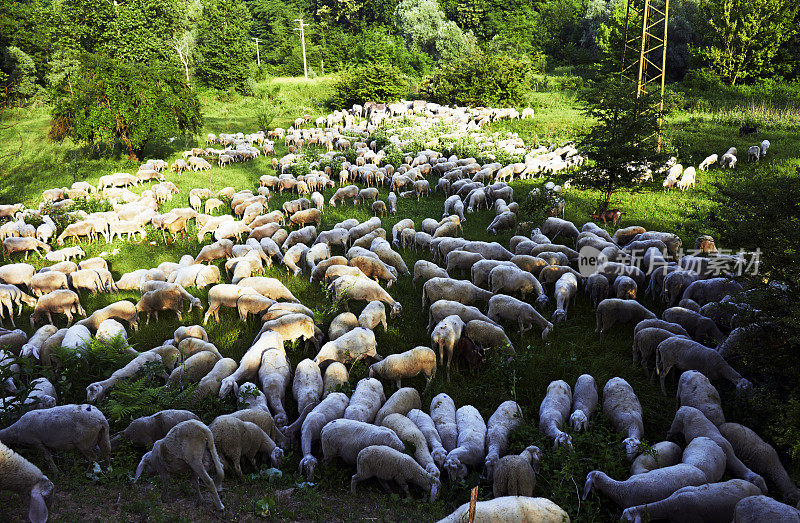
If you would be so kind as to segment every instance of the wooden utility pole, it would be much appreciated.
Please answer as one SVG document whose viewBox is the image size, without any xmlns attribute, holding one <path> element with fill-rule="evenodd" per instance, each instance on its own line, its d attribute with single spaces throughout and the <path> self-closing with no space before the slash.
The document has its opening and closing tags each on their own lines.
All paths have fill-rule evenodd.
<svg viewBox="0 0 800 523">
<path fill-rule="evenodd" d="M 260 39 L 256 38 L 250 38 L 256 42 L 257 52 L 257 65 L 261 66 L 260 65 L 260 54 L 259 45 L 261 41 Z"/>
<path fill-rule="evenodd" d="M 307 81 L 308 78 L 306 52 L 304 34 L 304 29 L 310 24 L 305 24 L 301 18 L 293 20 L 299 23 L 299 28 L 293 30 L 299 31 L 300 35 L 302 49 L 303 59 L 304 72 L 304 76 Z"/>
</svg>

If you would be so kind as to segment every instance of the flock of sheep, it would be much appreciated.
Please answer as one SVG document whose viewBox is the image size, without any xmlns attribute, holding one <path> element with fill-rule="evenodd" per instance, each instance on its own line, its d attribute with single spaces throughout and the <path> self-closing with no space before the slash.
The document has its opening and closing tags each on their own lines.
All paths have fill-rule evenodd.
<svg viewBox="0 0 800 523">
<path fill-rule="evenodd" d="M 729 380 L 744 394 L 753 386 L 724 360 L 747 327 L 742 285 L 713 271 L 740 261 L 717 254 L 712 237 L 699 237 L 696 246 L 704 256 L 680 256 L 680 237 L 631 225 L 612 234 L 590 221 L 581 226 L 550 216 L 529 236 L 512 236 L 508 245 L 462 238 L 462 224 L 481 208 L 496 213 L 487 231 L 492 234 L 516 230 L 518 208 L 510 181 L 575 167 L 583 160 L 573 146 L 528 151 L 522 163 L 505 165 L 443 155 L 429 147 L 405 158 L 401 166 L 386 165 L 386 153 L 367 138 L 379 122 L 400 116 L 428 122 L 446 119 L 463 132 L 473 132 L 495 114 L 412 102 L 384 107 L 374 104 L 319 118 L 316 128 L 301 128 L 302 118 L 287 132 L 209 135 L 208 144 L 224 144 L 225 150 L 193 149 L 172 165 L 170 171 L 211 168 L 205 157 L 216 156 L 220 167 L 274 151 L 274 139 L 283 139 L 293 152 L 272 162 L 279 174 L 262 176 L 257 190 L 192 188 L 188 206 L 161 213 L 159 208 L 179 191 L 163 177 L 167 162 L 149 161 L 134 175 L 105 175 L 97 189 L 81 181 L 69 188 L 46 191 L 40 211 L 0 205 L 0 216 L 9 219 L 0 229 L 6 254 L 43 249 L 52 265 L 38 271 L 23 261 L 0 266 L 0 312 L 14 321 L 28 305 L 31 327 L 44 323 L 30 338 L 22 330 L 0 332 L 0 365 L 11 369 L 0 409 L 23 403 L 29 411 L 0 433 L 0 488 L 17 491 L 30 501 L 29 519 L 46 522 L 54 485 L 41 471 L 10 448 L 20 446 L 38 448 L 53 469 L 52 451 L 77 449 L 91 461 L 96 451 L 105 464 L 122 440 L 146 449 L 134 475 L 158 474 L 165 489 L 171 476 L 189 472 L 200 496 L 201 481 L 218 510 L 225 509 L 219 494 L 226 471 L 242 476 L 242 458 L 255 467 L 260 457 L 279 468 L 286 449 L 301 444 L 300 472 L 313 479 L 320 456 L 324 466 L 337 460 L 354 469 L 350 489 L 371 478 L 395 483 L 410 497 L 410 483 L 435 500 L 444 480 L 461 481 L 470 471 L 485 472 L 496 499 L 476 503 L 476 520 L 563 521 L 570 516 L 550 500 L 532 497 L 543 449 L 530 445 L 517 455 L 507 455 L 510 433 L 525 422 L 515 401 L 502 402 L 487 421 L 473 405 L 458 405 L 444 392 L 423 408 L 419 391 L 401 382 L 422 375 L 428 389 L 440 367 L 449 381 L 451 362 L 479 366 L 490 348 L 515 354 L 506 329 L 522 334 L 536 327 L 543 339 L 569 319 L 569 305 L 583 288 L 594 308 L 600 337 L 617 324 L 634 324 L 633 359 L 649 375 L 653 365 L 662 385 L 672 370 L 679 371 L 677 413 L 667 436 L 684 435 L 686 448 L 665 440 L 642 454 L 642 408 L 630 383 L 616 376 L 600 389 L 591 374 L 580 375 L 574 387 L 562 380 L 551 381 L 539 410 L 539 430 L 558 447 L 572 449 L 571 431 L 590 430 L 598 403 L 620 437 L 631 465 L 631 477 L 616 480 L 597 470 L 586 478 L 584 498 L 595 489 L 621 506 L 626 522 L 651 517 L 684 521 L 798 521 L 800 510 L 765 496 L 769 484 L 794 506 L 800 495 L 773 448 L 747 427 L 726 421 L 714 380 Z M 193 412 L 172 409 L 134 420 L 122 433 L 111 436 L 105 416 L 97 406 L 118 383 L 155 363 L 162 364 L 164 384 L 197 383 L 197 397 L 235 395 L 241 408 L 206 425 Z M 106 379 L 87 386 L 87 405 L 59 405 L 54 384 L 39 377 L 25 398 L 16 396 L 21 357 L 55 366 L 55 349 L 79 350 L 90 338 L 119 342 L 132 359 Z M 215 239 L 193 256 L 126 273 L 115 282 L 104 257 L 86 258 L 80 246 L 50 249 L 68 238 L 111 241 L 115 235 L 146 236 L 145 225 L 176 237 L 193 220 L 202 244 L 209 233 Z M 127 344 L 128 331 L 168 310 L 182 318 L 185 302 L 218 321 L 221 307 L 235 308 L 242 321 L 255 314 L 263 326 L 239 362 L 223 356 L 201 325 L 183 326 L 159 346 L 139 353 Z M 430 344 L 396 354 L 381 355 L 373 332 L 404 313 L 389 291 L 398 278 L 413 278 L 429 316 Z M 346 308 L 323 330 L 312 314 L 279 280 L 260 275 L 275 263 L 325 285 L 334 304 Z M 397 199 L 429 197 L 433 188 L 445 194 L 443 217 L 400 220 L 388 231 L 382 227 L 384 215 L 397 213 Z M 375 216 L 362 222 L 351 218 L 322 231 L 323 191 L 337 186 L 328 206 L 370 203 Z M 142 293 L 137 305 L 123 299 L 86 315 L 78 292 L 111 292 L 136 289 Z M 304 177 L 289 174 L 299 149 L 310 144 L 327 148 Z M 112 199 L 113 212 L 69 211 L 69 201 L 85 194 Z M 297 340 L 313 347 L 317 356 L 300 361 L 292 374 L 284 343 Z M 339 391 L 349 382 L 348 366 L 363 358 L 369 362 L 369 377 L 357 382 L 351 397 Z M 581 250 L 589 245 L 608 259 L 588 276 L 578 270 Z M 59 232 L 45 211 L 63 208 L 76 220 Z M 667 306 L 660 319 L 637 300 L 647 293 Z M 286 191 L 298 196 L 270 212 L 271 194 Z M 400 253 L 410 249 L 423 255 L 410 270 Z M 206 306 L 185 289 L 210 287 Z M 443 521 L 462 521 L 470 510 L 468 502 Z M 159 181 L 138 195 L 128 189 L 150 179 Z M 352 302 L 367 303 L 358 316 L 348 311 Z M 404 146 L 400 131 L 388 137 L 391 144 Z M 357 153 L 351 165 L 340 152 L 349 148 Z M 64 329 L 53 324 L 59 313 L 68 319 Z M 379 199 L 379 186 L 391 189 L 385 202 Z M 387 399 L 384 383 L 398 387 Z M 290 388 L 296 411 L 285 399 Z M 86 317 L 73 325 L 73 314 Z"/>
<path fill-rule="evenodd" d="M 683 165 L 677 163 L 677 158 L 673 157 L 658 171 L 661 173 L 667 173 L 662 185 L 665 192 L 675 187 L 681 190 L 685 190 L 696 185 L 696 181 L 697 171 L 692 165 L 684 169 Z M 722 155 L 721 160 L 718 154 L 712 154 L 705 158 L 699 165 L 697 169 L 701 171 L 707 171 L 711 166 L 719 161 L 720 167 L 733 169 L 737 163 L 738 157 L 738 151 L 736 147 L 731 147 Z M 756 162 L 765 157 L 770 146 L 770 141 L 765 139 L 758 145 L 748 147 L 748 159 Z"/>
</svg>

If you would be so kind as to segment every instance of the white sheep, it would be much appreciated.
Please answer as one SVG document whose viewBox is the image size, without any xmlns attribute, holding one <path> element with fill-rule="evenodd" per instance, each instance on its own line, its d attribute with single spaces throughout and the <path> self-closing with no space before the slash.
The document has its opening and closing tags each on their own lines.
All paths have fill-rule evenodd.
<svg viewBox="0 0 800 523">
<path fill-rule="evenodd" d="M 464 405 L 456 411 L 456 421 L 458 432 L 457 446 L 449 452 L 445 460 L 444 467 L 447 471 L 451 481 L 459 481 L 467 478 L 467 467 L 478 467 L 482 465 L 485 457 L 486 423 L 476 408 L 470 405 Z"/>
<path fill-rule="evenodd" d="M 552 319 L 553 323 L 565 321 L 567 312 L 566 309 L 570 299 L 575 300 L 577 295 L 578 281 L 574 274 L 570 273 L 565 273 L 556 281 L 554 295 L 556 302 L 556 310 L 553 314 Z"/>
<path fill-rule="evenodd" d="M 505 495 L 516 496 L 532 496 L 536 481 L 535 473 L 539 468 L 539 461 L 541 457 L 541 450 L 535 446 L 529 446 L 518 455 L 508 455 L 500 459 L 494 472 L 493 489 L 493 495 L 497 498 Z"/>
<path fill-rule="evenodd" d="M 323 378 L 323 397 L 336 390 L 348 383 L 349 379 L 349 375 L 346 367 L 341 362 L 331 362 L 326 368 Z"/>
<path fill-rule="evenodd" d="M 718 162 L 719 156 L 716 154 L 711 154 L 702 161 L 699 165 L 698 169 L 701 171 L 708 171 L 711 165 Z"/>
<path fill-rule="evenodd" d="M 180 384 L 197 383 L 212 370 L 216 364 L 221 358 L 219 354 L 209 351 L 199 351 L 189 357 L 181 364 L 174 369 L 167 380 L 167 384 L 172 385 Z"/>
<path fill-rule="evenodd" d="M 407 414 L 411 409 L 421 409 L 421 402 L 419 394 L 414 388 L 409 387 L 405 387 L 399 389 L 386 400 L 377 413 L 374 421 L 376 425 L 380 425 L 385 417 L 393 413 Z"/>
<path fill-rule="evenodd" d="M 97 446 L 102 460 L 108 461 L 110 453 L 109 425 L 103 413 L 92 405 L 80 405 L 70 404 L 46 409 L 29 411 L 13 424 L 0 431 L 0 441 L 10 445 L 22 445 L 38 448 L 43 454 L 51 469 L 58 470 L 49 450 L 67 450 L 77 448 L 90 462 L 95 460 L 92 450 Z"/>
<path fill-rule="evenodd" d="M 495 467 L 502 456 L 506 453 L 509 437 L 511 432 L 523 423 L 522 412 L 518 404 L 514 401 L 509 400 L 500 404 L 493 414 L 490 417 L 487 423 L 486 456 L 484 462 L 487 472 L 487 476 L 490 481 L 493 477 Z"/>
<path fill-rule="evenodd" d="M 521 299 L 525 299 L 526 294 L 533 293 L 536 297 L 536 304 L 543 307 L 547 305 L 548 299 L 541 284 L 533 274 L 522 270 L 512 263 L 511 265 L 499 265 L 495 267 L 489 272 L 488 283 L 493 293 L 498 294 L 502 293 L 513 294 L 519 293 Z"/>
<path fill-rule="evenodd" d="M 623 442 L 628 460 L 632 461 L 640 452 L 639 446 L 644 432 L 642 417 L 642 407 L 632 388 L 628 382 L 622 378 L 616 377 L 609 380 L 603 388 L 603 413 L 608 416 L 615 431 L 626 436 Z"/>
<path fill-rule="evenodd" d="M 336 419 L 324 426 L 320 435 L 320 439 L 323 452 L 323 462 L 327 464 L 337 457 L 349 465 L 356 465 L 358 453 L 365 448 L 372 445 L 385 445 L 401 451 L 405 447 L 394 431 L 386 427 L 373 425 L 359 421 L 347 419 Z"/>
<path fill-rule="evenodd" d="M 363 300 L 369 302 L 377 300 L 388 304 L 391 308 L 390 317 L 400 316 L 402 309 L 402 305 L 394 300 L 377 282 L 369 279 L 350 276 L 343 276 L 333 281 L 327 288 L 332 294 L 334 303 L 343 303 L 348 311 L 349 309 L 349 300 Z"/>
<path fill-rule="evenodd" d="M 317 460 L 312 453 L 312 445 L 319 440 L 322 429 L 331 421 L 342 418 L 348 405 L 349 399 L 344 393 L 334 392 L 326 396 L 303 420 L 299 419 L 285 430 L 287 435 L 296 433 L 299 422 L 300 426 L 302 458 L 299 465 L 299 472 L 304 473 L 309 480 L 313 478 Z"/>
<path fill-rule="evenodd" d="M 358 454 L 356 460 L 357 473 L 351 478 L 351 494 L 355 494 L 357 485 L 360 482 L 375 477 L 382 481 L 392 480 L 399 484 L 409 499 L 411 496 L 408 487 L 409 482 L 417 485 L 429 494 L 429 498 L 431 502 L 436 499 L 440 485 L 439 477 L 424 469 L 411 457 L 392 447 L 383 445 L 374 445 L 363 448 Z"/>
<path fill-rule="evenodd" d="M 704 474 L 708 483 L 713 483 L 719 481 L 725 473 L 727 459 L 723 450 L 713 439 L 706 437 L 695 437 L 687 446 L 682 455 L 682 463 L 693 466 L 701 470 Z"/>
<path fill-rule="evenodd" d="M 416 462 L 429 473 L 438 478 L 440 474 L 440 472 L 429 450 L 426 438 L 416 425 L 406 416 L 398 413 L 394 413 L 385 417 L 382 422 L 382 425 L 393 430 L 397 435 L 407 446 L 409 442 L 413 445 L 413 456 Z"/>
<path fill-rule="evenodd" d="M 800 501 L 800 491 L 783 466 L 775 449 L 761 438 L 752 429 L 736 423 L 725 423 L 719 426 L 720 433 L 729 441 L 737 457 L 754 472 L 761 475 L 772 484 L 776 485 L 783 495 L 786 502 L 795 505 Z"/>
<path fill-rule="evenodd" d="M 792 506 L 785 504 L 763 495 L 757 495 L 744 498 L 737 503 L 735 507 L 733 523 L 758 523 L 766 521 L 785 523 L 797 523 L 800 519 L 800 510 Z"/>
<path fill-rule="evenodd" d="M 760 494 L 758 488 L 749 483 L 742 480 L 733 479 L 729 481 L 681 488 L 668 497 L 662 500 L 627 508 L 623 511 L 621 520 L 628 522 L 640 522 L 647 518 L 651 520 L 691 521 L 702 521 L 725 522 L 732 520 L 736 504 L 744 498 Z"/>
<path fill-rule="evenodd" d="M 405 415 L 412 421 L 425 437 L 431 456 L 438 467 L 442 467 L 446 458 L 447 451 L 443 447 L 441 438 L 438 432 L 431 416 L 418 409 L 413 409 Z"/>
<path fill-rule="evenodd" d="M 222 380 L 219 392 L 219 397 L 224 397 L 232 391 L 238 395 L 238 381 L 253 379 L 256 376 L 260 365 L 263 353 L 270 349 L 283 349 L 283 339 L 281 335 L 274 331 L 267 331 L 258 336 L 251 347 L 243 355 L 235 372 Z"/>
<path fill-rule="evenodd" d="M 697 409 L 693 407 L 683 406 L 678 409 L 672 424 L 667 434 L 668 438 L 681 433 L 689 444 L 694 438 L 704 436 L 710 438 L 721 447 L 727 457 L 726 470 L 731 476 L 743 479 L 755 485 L 763 492 L 767 492 L 767 487 L 763 477 L 748 468 L 736 455 L 729 441 L 721 434 L 720 430 Z"/>
<path fill-rule="evenodd" d="M 573 402 L 569 421 L 572 428 L 577 431 L 587 430 L 589 421 L 598 403 L 598 395 L 596 382 L 592 376 L 588 374 L 582 374 L 577 380 L 573 392 Z"/>
<path fill-rule="evenodd" d="M 214 437 L 214 443 L 221 460 L 226 458 L 231 462 L 238 477 L 242 477 L 241 464 L 240 460 L 242 455 L 246 456 L 253 467 L 257 469 L 256 458 L 259 453 L 269 456 L 271 467 L 280 468 L 283 452 L 269 436 L 257 425 L 231 416 L 220 416 L 213 421 L 209 427 Z"/>
<path fill-rule="evenodd" d="M 431 305 L 429 312 L 429 321 L 427 330 L 430 334 L 434 327 L 439 324 L 442 320 L 452 315 L 457 315 L 463 322 L 467 323 L 473 320 L 479 320 L 487 322 L 498 327 L 500 325 L 485 315 L 477 308 L 473 306 L 468 306 L 455 301 L 445 300 L 439 300 Z"/>
<path fill-rule="evenodd" d="M 562 380 L 551 382 L 548 386 L 546 395 L 540 404 L 539 413 L 539 430 L 544 434 L 554 440 L 553 445 L 554 450 L 560 447 L 565 447 L 572 451 L 572 441 L 571 436 L 561 430 L 569 416 L 572 403 L 572 391 L 570 386 Z"/>
<path fill-rule="evenodd" d="M 542 328 L 542 340 L 546 339 L 554 325 L 548 321 L 543 317 L 529 304 L 512 297 L 504 295 L 495 295 L 489 300 L 488 317 L 490 320 L 496 323 L 501 320 L 518 322 L 519 332 L 521 334 L 533 328 L 534 323 Z"/>
<path fill-rule="evenodd" d="M 370 365 L 369 374 L 371 378 L 378 377 L 389 380 L 394 380 L 398 388 L 401 388 L 401 379 L 411 378 L 421 373 L 425 376 L 427 390 L 436 372 L 436 353 L 429 348 L 420 346 L 402 353 L 389 355 L 381 361 Z"/>
<path fill-rule="evenodd" d="M 474 514 L 474 522 L 481 523 L 511 521 L 521 521 L 551 523 L 566 522 L 570 520 L 568 513 L 549 499 L 537 497 L 517 496 L 505 496 L 486 501 L 478 501 L 475 505 Z M 437 523 L 458 523 L 470 520 L 471 503 L 467 502 L 457 508 L 454 512 L 442 519 Z"/>
<path fill-rule="evenodd" d="M 319 402 L 323 391 L 323 378 L 319 366 L 311 360 L 307 358 L 297 364 L 292 386 L 293 396 L 297 403 L 298 412 L 302 412 L 310 404 Z"/>
<path fill-rule="evenodd" d="M 0 441 L 0 490 L 14 491 L 29 502 L 28 517 L 32 523 L 46 523 L 54 489 L 53 483 L 42 473 L 40 469 L 5 445 Z"/>
<path fill-rule="evenodd" d="M 385 331 L 388 329 L 386 317 L 385 305 L 379 301 L 370 301 L 358 316 L 358 325 L 364 328 L 374 330 L 378 325 L 382 325 Z"/>
<path fill-rule="evenodd" d="M 40 409 L 51 408 L 57 405 L 57 394 L 55 388 L 47 378 L 41 377 L 31 381 L 31 388 L 23 404 L 26 405 L 32 405 L 34 409 Z"/>
<path fill-rule="evenodd" d="M 677 444 L 669 441 L 663 441 L 652 445 L 652 452 L 641 454 L 634 459 L 630 468 L 630 475 L 642 474 L 650 471 L 656 469 L 674 465 L 681 463 L 683 451 Z"/>
<path fill-rule="evenodd" d="M 39 360 L 41 349 L 46 340 L 57 332 L 58 328 L 53 325 L 49 324 L 41 327 L 34 333 L 26 343 L 21 346 L 20 353 L 20 357 L 33 357 Z"/>
<path fill-rule="evenodd" d="M 218 455 L 211 430 L 201 422 L 196 420 L 187 420 L 173 427 L 164 438 L 157 441 L 151 450 L 143 456 L 137 468 L 134 481 L 137 482 L 143 472 L 158 473 L 162 483 L 162 488 L 166 493 L 169 476 L 189 472 L 193 473 L 193 480 L 200 498 L 199 480 L 203 481 L 210 493 L 217 509 L 221 511 L 225 509 L 218 494 L 224 475 L 223 467 Z M 216 480 L 212 480 L 206 469 L 207 456 L 211 456 L 209 462 L 214 471 Z"/>
<path fill-rule="evenodd" d="M 624 481 L 616 481 L 598 469 L 588 473 L 584 488 L 583 499 L 585 500 L 593 489 L 598 490 L 610 498 L 619 506 L 624 508 L 637 505 L 650 503 L 664 499 L 683 487 L 701 485 L 708 482 L 703 471 L 691 465 L 683 464 L 675 465 L 656 469 L 649 472 L 635 475 Z"/>
<path fill-rule="evenodd" d="M 725 423 L 725 419 L 719 394 L 717 390 L 706 376 L 699 372 L 692 370 L 687 370 L 681 374 L 678 384 L 676 398 L 679 406 L 691 406 L 696 408 L 702 412 L 712 423 L 718 427 Z"/>
<path fill-rule="evenodd" d="M 166 409 L 151 415 L 138 418 L 132 421 L 121 433 L 115 434 L 111 440 L 112 450 L 116 450 L 123 437 L 136 446 L 148 447 L 157 441 L 165 437 L 170 430 L 179 423 L 191 419 L 200 421 L 200 419 L 197 415 L 187 410 L 171 409 Z"/>
<path fill-rule="evenodd" d="M 761 150 L 760 146 L 756 145 L 748 147 L 748 161 L 759 161 L 760 157 Z"/>
<path fill-rule="evenodd" d="M 740 391 L 749 391 L 752 387 L 752 383 L 732 368 L 718 352 L 690 339 L 674 336 L 666 339 L 659 344 L 656 353 L 656 370 L 660 378 L 662 391 L 666 396 L 665 383 L 666 377 L 673 367 L 683 370 L 697 370 L 711 380 L 722 379 L 728 380 Z"/>
<path fill-rule="evenodd" d="M 278 426 L 285 426 L 288 422 L 288 417 L 285 410 L 284 405 L 285 392 L 289 385 L 291 373 L 288 359 L 285 353 L 282 349 L 270 349 L 263 353 L 258 372 L 259 381 L 261 385 L 261 389 L 267 398 L 271 411 Z"/>
<path fill-rule="evenodd" d="M 770 146 L 771 145 L 769 140 L 766 139 L 761 142 L 760 147 L 760 155 L 761 157 L 765 157 L 767 153 L 767 151 Z"/>
<path fill-rule="evenodd" d="M 617 323 L 628 323 L 632 322 L 637 323 L 646 319 L 655 319 L 656 315 L 634 300 L 624 300 L 616 298 L 608 298 L 603 300 L 598 304 L 595 315 L 596 317 L 596 332 L 600 333 L 602 338 L 611 326 Z"/>
<path fill-rule="evenodd" d="M 454 349 L 456 344 L 462 336 L 465 325 L 464 321 L 457 315 L 450 315 L 440 321 L 433 330 L 431 334 L 431 344 L 434 349 L 438 347 L 439 357 L 439 364 L 446 367 L 447 380 L 450 381 L 450 365 L 454 356 Z"/>
</svg>

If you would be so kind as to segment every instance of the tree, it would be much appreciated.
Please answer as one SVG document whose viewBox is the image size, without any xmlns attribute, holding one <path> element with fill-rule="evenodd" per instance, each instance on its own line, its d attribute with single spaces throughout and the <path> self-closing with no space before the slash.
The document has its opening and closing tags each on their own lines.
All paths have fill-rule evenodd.
<svg viewBox="0 0 800 523">
<path fill-rule="evenodd" d="M 418 49 L 427 53 L 435 60 L 448 61 L 465 53 L 473 52 L 475 48 L 475 41 L 470 32 L 466 34 L 452 21 L 448 20 L 436 0 L 402 0 L 397 6 L 395 12 L 396 24 L 410 50 Z"/>
<path fill-rule="evenodd" d="M 200 25 L 198 38 L 199 66 L 199 75 L 208 86 L 223 90 L 232 89 L 243 90 L 255 49 L 249 35 L 251 17 L 246 5 L 240 0 L 223 1 L 219 0 L 208 0 L 204 5 L 204 10 Z"/>
<path fill-rule="evenodd" d="M 36 94 L 38 90 L 36 83 L 36 70 L 33 59 L 17 47 L 11 46 L 4 49 L 2 55 L 2 71 L 8 76 L 0 87 L 6 87 L 7 93 L 8 101 L 20 103 L 24 102 L 28 99 Z"/>
<path fill-rule="evenodd" d="M 49 137 L 58 141 L 68 138 L 89 144 L 122 142 L 132 159 L 141 159 L 146 145 L 182 134 L 196 134 L 202 126 L 199 99 L 184 80 L 182 71 L 168 63 L 131 64 L 121 62 L 108 56 L 87 54 L 82 57 L 79 74 L 72 78 L 72 92 L 60 91 L 56 94 Z"/>
<path fill-rule="evenodd" d="M 796 31 L 795 18 L 798 8 L 797 2 L 790 0 L 710 0 L 701 5 L 701 15 L 699 19 L 704 21 L 704 27 L 700 34 L 704 35 L 704 43 L 697 51 L 697 56 L 703 63 L 719 74 L 721 78 L 731 85 L 746 79 L 763 77 L 774 72 L 777 65 L 773 59 L 779 51 L 782 43 L 788 40 Z"/>
<path fill-rule="evenodd" d="M 659 92 L 648 92 L 637 98 L 633 93 L 631 83 L 620 83 L 616 76 L 599 81 L 583 94 L 584 115 L 598 122 L 581 141 L 580 145 L 592 163 L 578 171 L 573 179 L 576 185 L 599 190 L 603 195 L 602 210 L 607 209 L 613 193 L 621 188 L 632 187 L 638 183 L 641 172 L 630 167 L 660 160 L 661 154 L 656 151 L 656 141 L 653 137 L 658 130 L 658 114 L 653 108 Z"/>
<path fill-rule="evenodd" d="M 389 63 L 374 62 L 360 67 L 354 67 L 340 73 L 339 78 L 334 85 L 334 94 L 330 104 L 339 109 L 352 107 L 353 104 L 362 104 L 368 101 L 382 103 L 395 101 L 408 94 L 409 85 L 399 68 Z"/>
</svg>

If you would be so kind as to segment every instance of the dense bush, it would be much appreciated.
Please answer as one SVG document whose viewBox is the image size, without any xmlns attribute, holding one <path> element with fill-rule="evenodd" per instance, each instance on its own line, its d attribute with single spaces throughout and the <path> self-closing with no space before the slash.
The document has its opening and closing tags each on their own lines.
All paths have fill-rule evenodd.
<svg viewBox="0 0 800 523">
<path fill-rule="evenodd" d="M 20 103 L 24 102 L 37 93 L 38 89 L 36 82 L 36 70 L 34 62 L 32 58 L 17 47 L 11 46 L 4 49 L 2 53 L 2 61 L 0 71 L 6 75 L 4 80 L 0 77 L 0 88 L 5 87 L 8 91 L 1 96 L 7 96 L 8 101 L 14 103 Z"/>
<path fill-rule="evenodd" d="M 339 74 L 339 78 L 334 86 L 334 95 L 330 101 L 331 107 L 340 108 L 350 107 L 354 104 L 362 104 L 367 101 L 382 102 L 391 102 L 399 99 L 407 95 L 409 90 L 409 82 L 399 69 L 391 64 L 378 62 L 348 69 Z"/>
<path fill-rule="evenodd" d="M 198 51 L 200 57 L 198 71 L 199 75 L 206 85 L 220 90 L 235 89 L 244 94 L 252 94 L 252 84 L 248 84 L 249 64 L 252 60 L 253 50 L 249 35 L 251 19 L 248 9 L 242 1 L 226 2 L 219 2 L 215 0 L 208 0 L 204 6 L 203 18 L 199 26 Z"/>
<path fill-rule="evenodd" d="M 439 103 L 478 106 L 493 106 L 498 107 L 523 105 L 530 91 L 533 71 L 532 62 L 526 58 L 518 58 L 504 54 L 491 54 L 478 52 L 464 55 L 449 63 L 441 65 L 429 76 L 424 79 L 421 88 L 422 93 L 428 98 Z"/>
</svg>

